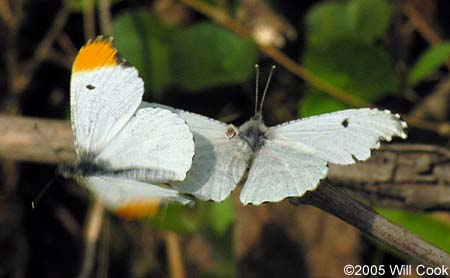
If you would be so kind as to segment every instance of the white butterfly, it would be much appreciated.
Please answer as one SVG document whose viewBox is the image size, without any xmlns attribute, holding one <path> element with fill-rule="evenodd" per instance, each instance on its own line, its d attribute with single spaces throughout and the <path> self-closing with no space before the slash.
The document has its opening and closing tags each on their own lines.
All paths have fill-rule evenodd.
<svg viewBox="0 0 450 278">
<path fill-rule="evenodd" d="M 74 62 L 71 83 L 71 120 L 78 160 L 74 165 L 61 165 L 60 172 L 66 177 L 75 177 L 98 197 L 108 208 L 126 215 L 145 213 L 144 209 L 153 209 L 160 199 L 184 202 L 190 202 L 176 190 L 158 185 L 163 182 L 183 180 L 192 163 L 194 152 L 193 136 L 184 120 L 174 113 L 164 109 L 139 107 L 144 91 L 144 85 L 136 69 L 128 64 L 119 56 L 110 37 L 100 37 L 88 42 L 80 51 Z"/>
<path fill-rule="evenodd" d="M 296 120 L 272 127 L 267 127 L 264 123 L 261 112 L 265 91 L 259 112 L 255 112 L 255 116 L 238 128 L 200 115 L 155 104 L 146 105 L 153 107 L 162 107 L 178 113 L 188 124 L 194 134 L 196 153 L 192 167 L 185 180 L 174 184 L 177 189 L 183 192 L 192 194 L 200 199 L 218 201 L 224 200 L 241 180 L 247 168 L 249 168 L 248 177 L 241 192 L 240 199 L 243 204 L 260 204 L 264 202 L 276 202 L 288 197 L 301 196 L 308 190 L 314 190 L 322 179 L 326 177 L 329 163 L 345 165 L 368 159 L 372 149 L 379 148 L 381 140 L 391 141 L 392 136 L 407 137 L 405 131 L 406 123 L 400 120 L 400 116 L 386 110 L 382 111 L 375 109 L 352 109 Z"/>
</svg>

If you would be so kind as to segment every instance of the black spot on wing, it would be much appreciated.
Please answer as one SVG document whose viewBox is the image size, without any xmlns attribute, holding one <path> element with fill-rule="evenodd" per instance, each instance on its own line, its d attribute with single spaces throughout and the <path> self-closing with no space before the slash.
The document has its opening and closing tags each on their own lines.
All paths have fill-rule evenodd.
<svg viewBox="0 0 450 278">
<path fill-rule="evenodd" d="M 349 123 L 348 119 L 344 119 L 341 123 L 342 126 L 346 128 L 347 126 L 348 128 Z"/>
<path fill-rule="evenodd" d="M 86 85 L 86 88 L 90 90 L 92 90 L 96 88 L 94 85 L 90 84 Z"/>
</svg>

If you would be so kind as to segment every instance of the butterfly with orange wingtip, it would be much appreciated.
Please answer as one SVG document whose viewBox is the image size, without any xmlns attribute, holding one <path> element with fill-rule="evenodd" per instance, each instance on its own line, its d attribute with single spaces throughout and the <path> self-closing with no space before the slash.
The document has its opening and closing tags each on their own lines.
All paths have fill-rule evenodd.
<svg viewBox="0 0 450 278">
<path fill-rule="evenodd" d="M 87 42 L 80 50 L 73 64 L 71 83 L 71 116 L 72 128 L 78 160 L 73 164 L 61 164 L 58 171 L 66 178 L 73 177 L 86 187 L 110 209 L 120 215 L 135 217 L 155 214 L 161 200 L 171 200 L 186 203 L 191 201 L 172 188 L 160 185 L 169 181 L 180 181 L 184 179 L 192 163 L 194 152 L 193 136 L 184 120 L 176 114 L 161 108 L 144 108 L 140 107 L 144 90 L 143 80 L 139 77 L 137 69 L 128 64 L 118 53 L 114 46 L 112 37 L 101 36 Z"/>
</svg>

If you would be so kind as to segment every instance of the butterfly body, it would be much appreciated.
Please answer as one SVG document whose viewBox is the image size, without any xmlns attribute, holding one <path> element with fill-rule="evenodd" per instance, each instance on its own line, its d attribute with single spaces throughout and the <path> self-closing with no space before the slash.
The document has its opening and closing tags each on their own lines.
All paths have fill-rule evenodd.
<svg viewBox="0 0 450 278">
<path fill-rule="evenodd" d="M 254 152 L 258 151 L 260 147 L 264 144 L 265 140 L 267 140 L 269 135 L 268 133 L 268 129 L 264 122 L 260 113 L 259 113 L 243 124 L 239 128 L 239 137 L 246 141 L 253 151 Z"/>
</svg>

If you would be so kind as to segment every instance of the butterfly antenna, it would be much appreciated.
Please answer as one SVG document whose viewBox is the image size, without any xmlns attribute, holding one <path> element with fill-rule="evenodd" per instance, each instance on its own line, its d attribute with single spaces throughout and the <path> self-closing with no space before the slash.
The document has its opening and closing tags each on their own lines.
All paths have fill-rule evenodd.
<svg viewBox="0 0 450 278">
<path fill-rule="evenodd" d="M 259 77 L 260 73 L 259 66 L 258 64 L 255 64 L 256 77 L 255 82 L 255 115 L 255 117 L 258 111 L 258 107 L 259 89 Z"/>
<path fill-rule="evenodd" d="M 35 198 L 31 203 L 31 207 L 34 209 L 35 209 L 37 204 L 44 194 L 55 181 L 58 177 L 59 176 L 55 175 L 54 176 L 45 186 L 38 194 Z"/>
<path fill-rule="evenodd" d="M 273 65 L 269 73 L 268 79 L 266 83 L 266 84 L 261 101 L 259 109 L 259 112 L 262 113 L 263 104 L 265 99 L 265 97 L 267 93 L 268 89 L 273 73 L 277 66 Z"/>
</svg>

